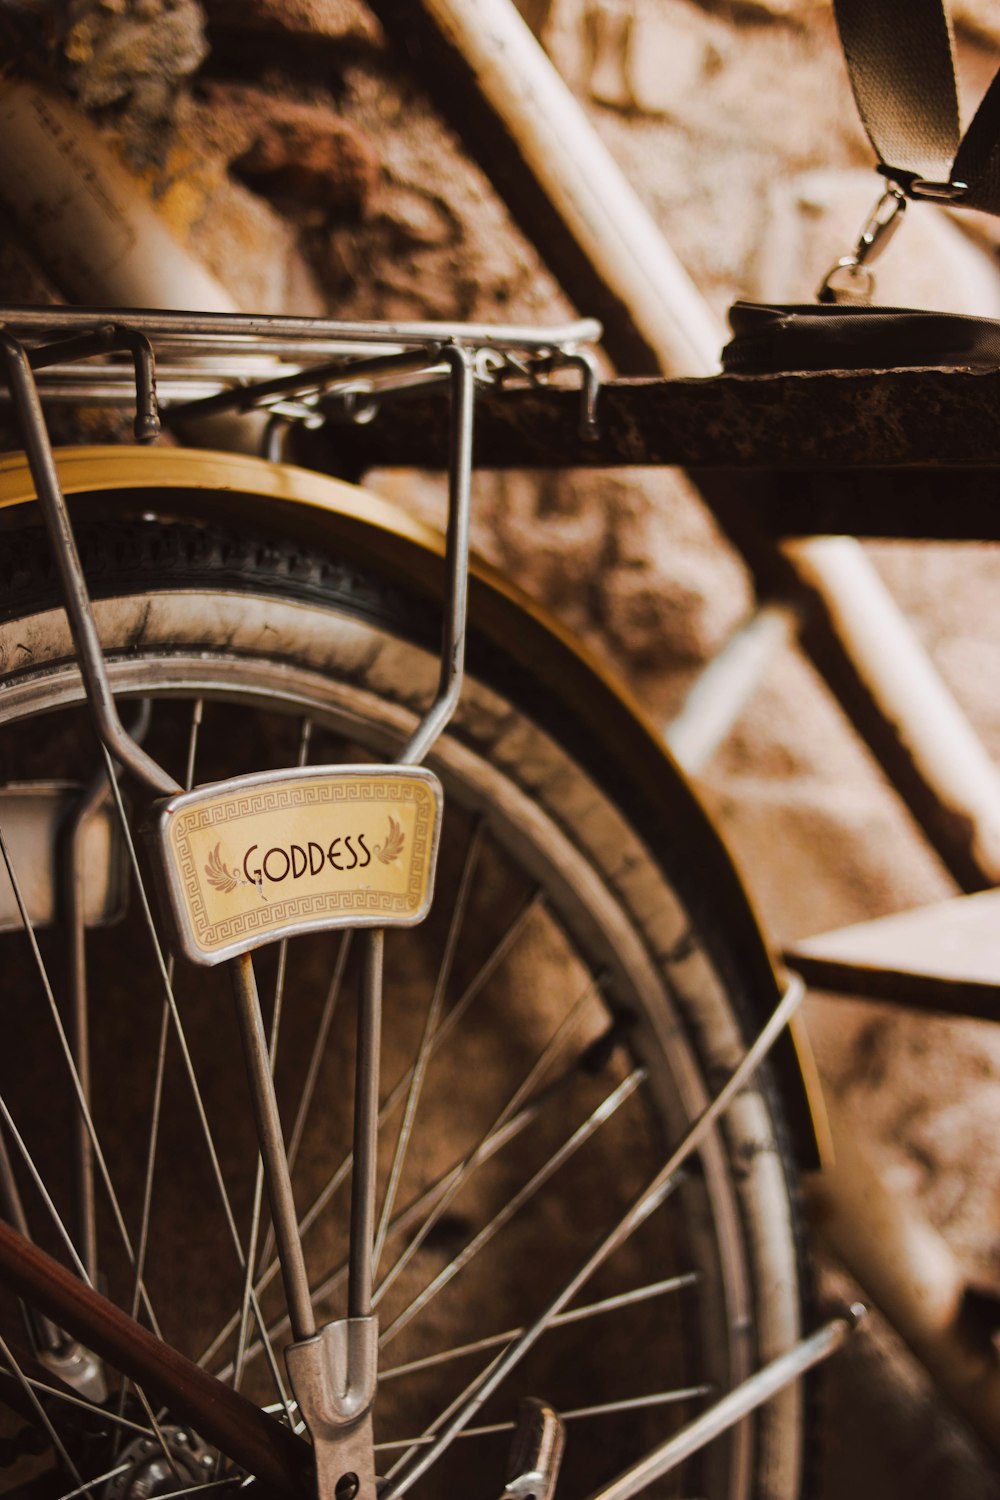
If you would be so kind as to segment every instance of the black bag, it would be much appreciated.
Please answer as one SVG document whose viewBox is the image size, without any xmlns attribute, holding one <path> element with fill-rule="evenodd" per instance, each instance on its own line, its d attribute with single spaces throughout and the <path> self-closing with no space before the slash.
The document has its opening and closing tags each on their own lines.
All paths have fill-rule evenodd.
<svg viewBox="0 0 1000 1500">
<path fill-rule="evenodd" d="M 723 368 L 726 373 L 753 374 L 852 369 L 880 369 L 947 366 L 986 370 L 1000 367 L 1000 322 L 991 319 L 932 311 L 846 305 L 769 306 L 739 300 L 730 310 L 730 322 L 734 337 L 722 352 Z"/>
</svg>

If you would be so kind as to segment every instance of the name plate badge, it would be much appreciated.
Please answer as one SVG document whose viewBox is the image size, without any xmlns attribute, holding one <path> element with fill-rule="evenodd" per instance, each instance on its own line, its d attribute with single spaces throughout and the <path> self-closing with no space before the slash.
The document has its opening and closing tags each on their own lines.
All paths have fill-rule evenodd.
<svg viewBox="0 0 1000 1500">
<path fill-rule="evenodd" d="M 427 770 L 391 765 L 310 767 L 254 774 L 198 788 L 157 805 L 146 831 L 178 951 L 196 964 L 213 965 L 268 942 L 296 934 L 345 926 L 414 926 L 426 917 L 432 898 L 442 803 L 441 783 Z"/>
</svg>

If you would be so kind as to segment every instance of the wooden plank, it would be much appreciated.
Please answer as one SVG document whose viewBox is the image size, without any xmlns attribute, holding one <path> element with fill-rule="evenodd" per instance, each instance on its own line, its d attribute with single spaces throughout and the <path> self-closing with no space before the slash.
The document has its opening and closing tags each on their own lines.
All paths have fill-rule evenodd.
<svg viewBox="0 0 1000 1500">
<path fill-rule="evenodd" d="M 836 993 L 887 1001 L 894 1004 L 992 1020 L 1000 1020 L 1000 888 L 844 928 L 799 942 L 787 951 L 786 959 L 812 986 Z"/>
</svg>

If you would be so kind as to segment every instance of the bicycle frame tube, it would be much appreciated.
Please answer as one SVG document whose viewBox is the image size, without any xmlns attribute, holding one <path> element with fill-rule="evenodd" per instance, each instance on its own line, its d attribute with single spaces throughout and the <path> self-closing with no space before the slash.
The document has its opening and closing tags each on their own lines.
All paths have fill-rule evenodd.
<svg viewBox="0 0 1000 1500">
<path fill-rule="evenodd" d="M 280 1495 L 301 1495 L 309 1470 L 311 1454 L 307 1443 L 254 1404 L 175 1351 L 6 1224 L 0 1220 L 0 1278 L 16 1292 L 91 1349 L 139 1382 L 214 1444 L 233 1457 Z"/>
</svg>

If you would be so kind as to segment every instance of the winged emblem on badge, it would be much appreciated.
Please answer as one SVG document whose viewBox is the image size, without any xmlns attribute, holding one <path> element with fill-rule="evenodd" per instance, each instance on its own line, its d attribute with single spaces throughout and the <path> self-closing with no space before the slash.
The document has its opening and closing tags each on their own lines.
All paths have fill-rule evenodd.
<svg viewBox="0 0 1000 1500">
<path fill-rule="evenodd" d="M 398 822 L 390 814 L 389 821 L 389 833 L 384 844 L 378 844 L 374 845 L 374 851 L 380 862 L 387 865 L 395 861 L 402 852 L 405 841 L 405 837 Z"/>
<path fill-rule="evenodd" d="M 239 886 L 247 883 L 240 870 L 230 870 L 221 857 L 221 846 L 218 842 L 211 853 L 205 866 L 205 870 L 209 883 L 216 889 L 223 893 L 229 894 Z"/>
</svg>

